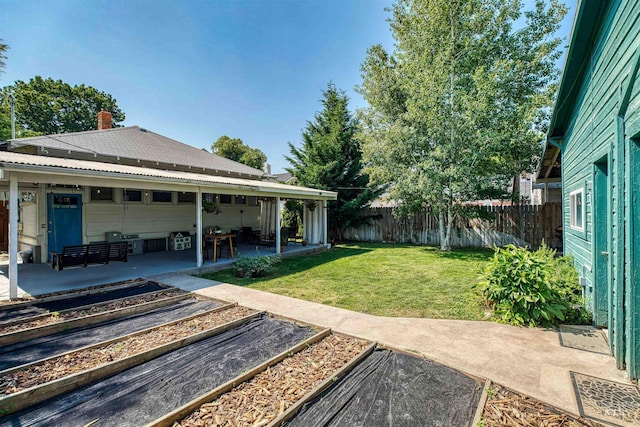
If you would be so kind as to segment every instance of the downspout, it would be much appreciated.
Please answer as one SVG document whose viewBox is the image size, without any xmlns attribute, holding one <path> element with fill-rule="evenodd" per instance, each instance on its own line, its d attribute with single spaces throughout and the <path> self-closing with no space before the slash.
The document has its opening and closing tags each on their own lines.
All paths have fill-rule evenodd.
<svg viewBox="0 0 640 427">
<path fill-rule="evenodd" d="M 10 107 L 11 115 L 11 140 L 15 139 L 15 102 L 13 94 L 9 94 Z"/>
<path fill-rule="evenodd" d="M 637 298 L 634 283 L 626 283 L 626 277 L 633 277 L 627 269 L 633 261 L 633 241 L 631 232 L 628 228 L 631 223 L 630 194 L 625 195 L 631 168 L 626 156 L 631 150 L 630 143 L 625 134 L 625 117 L 628 109 L 635 80 L 640 68 L 640 45 L 636 49 L 632 69 L 627 80 L 626 87 L 623 91 L 623 82 L 620 86 L 622 97 L 617 117 L 617 139 L 616 156 L 618 184 L 617 189 L 617 212 L 624 212 L 624 215 L 618 215 L 617 229 L 622 231 L 624 238 L 620 239 L 620 231 L 618 231 L 617 248 L 618 261 L 622 257 L 622 265 L 618 265 L 616 280 L 621 286 L 617 295 L 615 343 L 617 347 L 615 353 L 618 368 L 623 369 L 628 366 L 630 378 L 638 378 L 640 366 L 637 344 L 632 341 L 640 335 L 640 313 L 629 310 L 629 320 L 620 325 L 623 320 L 625 299 L 632 304 Z M 630 347 L 626 349 L 625 336 L 630 340 Z"/>
</svg>

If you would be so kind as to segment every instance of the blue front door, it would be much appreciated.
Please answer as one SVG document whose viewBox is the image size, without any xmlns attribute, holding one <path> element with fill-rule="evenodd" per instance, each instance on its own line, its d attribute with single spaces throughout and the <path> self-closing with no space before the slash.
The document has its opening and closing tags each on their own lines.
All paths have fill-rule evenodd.
<svg viewBox="0 0 640 427">
<path fill-rule="evenodd" d="M 48 246 L 49 252 L 60 252 L 64 246 L 78 245 L 82 243 L 82 196 L 78 194 L 56 194 L 50 193 L 47 200 L 48 242 Z"/>
</svg>

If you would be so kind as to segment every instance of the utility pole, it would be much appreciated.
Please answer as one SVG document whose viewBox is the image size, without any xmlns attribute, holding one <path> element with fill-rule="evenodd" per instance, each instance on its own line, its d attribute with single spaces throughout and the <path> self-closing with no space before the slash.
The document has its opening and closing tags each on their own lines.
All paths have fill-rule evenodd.
<svg viewBox="0 0 640 427">
<path fill-rule="evenodd" d="M 11 110 L 11 138 L 15 140 L 15 103 L 13 94 L 9 94 L 9 98 Z"/>
</svg>

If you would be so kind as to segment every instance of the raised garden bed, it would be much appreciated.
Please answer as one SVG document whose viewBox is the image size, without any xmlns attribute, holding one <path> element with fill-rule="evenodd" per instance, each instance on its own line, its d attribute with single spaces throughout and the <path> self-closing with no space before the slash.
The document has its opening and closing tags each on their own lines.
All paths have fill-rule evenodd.
<svg viewBox="0 0 640 427">
<path fill-rule="evenodd" d="M 219 307 L 221 303 L 216 301 L 188 298 L 166 306 L 83 327 L 57 333 L 6 346 L 0 346 L 0 371 L 65 353 L 69 351 L 95 344 L 183 318 Z"/>
<path fill-rule="evenodd" d="M 494 383 L 488 388 L 487 399 L 482 416 L 482 425 L 486 427 L 500 427 L 504 426 L 517 427 L 543 426 L 548 427 L 595 427 L 597 424 L 583 418 L 567 414 L 557 408 L 525 395 L 503 387 Z"/>
<path fill-rule="evenodd" d="M 43 314 L 50 312 L 60 311 L 82 306 L 101 303 L 111 300 L 138 295 L 143 293 L 160 291 L 168 287 L 151 281 L 139 280 L 120 282 L 89 288 L 51 294 L 34 299 L 26 302 L 7 304 L 0 307 L 0 322 L 14 321 L 21 318 Z"/>
<path fill-rule="evenodd" d="M 268 360 L 315 334 L 313 329 L 274 319 L 267 316 L 260 316 L 225 332 L 181 348 L 109 377 L 48 400 L 34 407 L 0 418 L 0 426 L 49 424 L 54 425 L 85 425 L 99 420 L 98 425 L 141 426 L 154 420 Z"/>
<path fill-rule="evenodd" d="M 128 297 L 93 305 L 85 305 L 77 308 L 44 314 L 17 320 L 14 322 L 6 322 L 0 325 L 0 335 L 3 335 L 28 329 L 40 327 L 110 311 L 133 306 L 185 294 L 182 290 L 172 288 L 156 292 L 150 292 L 139 295 Z"/>
<path fill-rule="evenodd" d="M 111 340 L 107 343 L 95 345 L 88 348 L 74 351 L 39 362 L 32 363 L 26 366 L 14 368 L 8 371 L 0 372 L 0 394 L 6 395 L 19 392 L 25 389 L 43 384 L 80 372 L 92 369 L 104 364 L 110 363 L 130 357 L 169 343 L 222 325 L 255 313 L 255 311 L 244 307 L 233 306 L 221 310 L 217 309 L 213 311 L 152 328 L 127 337 Z"/>
<path fill-rule="evenodd" d="M 311 425 L 334 426 L 347 426 L 359 425 L 371 427 L 395 425 L 418 426 L 467 426 L 471 424 L 479 404 L 484 382 L 448 367 L 419 357 L 402 352 L 383 349 L 377 349 L 346 375 L 338 379 L 324 392 L 304 405 L 287 426 L 307 426 Z"/>
<path fill-rule="evenodd" d="M 365 350 L 369 343 L 359 339 L 330 335 L 320 341 L 268 368 L 249 381 L 245 382 L 211 402 L 202 404 L 199 409 L 175 425 L 184 427 L 208 425 L 263 426 L 276 418 L 309 393 L 318 385 L 329 378 L 347 363 Z"/>
<path fill-rule="evenodd" d="M 51 299 L 53 297 L 59 297 L 72 294 L 87 293 L 93 291 L 102 291 L 108 288 L 133 286 L 135 283 L 146 282 L 146 279 L 138 278 L 123 281 L 74 289 L 52 292 L 33 296 L 28 294 L 12 300 L 0 300 L 0 310 L 4 309 L 4 306 L 17 305 L 28 303 L 33 303 Z"/>
</svg>

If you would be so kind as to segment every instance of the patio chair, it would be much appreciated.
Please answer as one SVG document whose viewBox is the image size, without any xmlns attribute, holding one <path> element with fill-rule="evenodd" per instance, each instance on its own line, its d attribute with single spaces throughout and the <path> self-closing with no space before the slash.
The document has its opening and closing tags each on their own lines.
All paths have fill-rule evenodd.
<svg viewBox="0 0 640 427">
<path fill-rule="evenodd" d="M 213 240 L 211 239 L 204 238 L 203 247 L 204 260 L 208 260 L 210 256 L 208 256 L 210 249 L 212 254 L 211 258 L 213 258 L 213 248 L 214 248 L 213 244 Z"/>
<path fill-rule="evenodd" d="M 258 244 L 259 237 L 260 236 L 256 237 L 256 233 L 252 230 L 252 227 L 242 227 L 242 228 L 239 233 L 239 242 L 241 242 L 245 244 L 251 244 L 253 245 Z"/>
<path fill-rule="evenodd" d="M 218 257 L 221 258 L 225 254 L 227 258 L 231 258 L 232 256 L 231 250 L 228 239 L 223 239 L 218 246 L 219 252 L 219 253 Z M 237 252 L 237 238 L 232 236 L 231 241 L 231 242 L 233 246 L 233 250 Z"/>
</svg>

